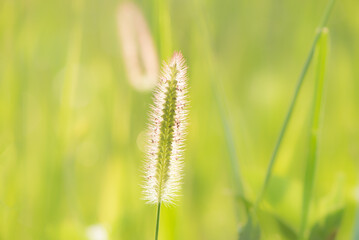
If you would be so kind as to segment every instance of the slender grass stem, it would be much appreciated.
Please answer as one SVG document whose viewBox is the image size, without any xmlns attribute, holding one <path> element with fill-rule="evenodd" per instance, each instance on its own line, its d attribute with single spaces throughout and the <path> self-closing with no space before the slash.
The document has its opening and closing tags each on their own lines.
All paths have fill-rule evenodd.
<svg viewBox="0 0 359 240">
<path fill-rule="evenodd" d="M 323 17 L 319 26 L 319 30 L 315 35 L 310 51 L 300 75 L 295 89 L 293 97 L 289 106 L 289 109 L 285 118 L 274 149 L 268 166 L 264 182 L 261 190 L 254 205 L 254 209 L 256 209 L 258 205 L 261 201 L 268 186 L 272 173 L 273 169 L 277 156 L 280 147 L 289 122 L 291 118 L 298 96 L 304 79 L 308 70 L 314 54 L 315 48 L 319 39 L 321 34 L 321 30 L 327 23 L 330 14 L 334 4 L 335 0 L 329 0 L 325 11 Z"/>
<path fill-rule="evenodd" d="M 159 224 L 160 218 L 160 214 L 161 202 L 159 202 L 157 208 L 157 216 L 156 225 L 155 240 L 158 240 Z"/>
<path fill-rule="evenodd" d="M 316 77 L 316 83 L 313 102 L 313 109 L 311 123 L 310 135 L 309 152 L 305 174 L 303 194 L 302 216 L 300 230 L 299 235 L 299 239 L 304 239 L 305 229 L 307 224 L 310 207 L 310 202 L 312 197 L 312 193 L 314 186 L 315 177 L 318 154 L 318 133 L 320 121 L 320 116 L 322 104 L 323 89 L 324 83 L 324 78 L 326 58 L 327 52 L 327 30 L 328 29 L 324 28 L 320 39 L 318 43 L 318 61 Z"/>
</svg>

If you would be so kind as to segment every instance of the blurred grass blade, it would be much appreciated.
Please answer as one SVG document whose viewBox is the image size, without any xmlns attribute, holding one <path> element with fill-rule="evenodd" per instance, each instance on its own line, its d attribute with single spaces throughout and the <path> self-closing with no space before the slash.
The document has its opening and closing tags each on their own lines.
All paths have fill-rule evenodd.
<svg viewBox="0 0 359 240">
<path fill-rule="evenodd" d="M 69 130 L 68 126 L 70 121 L 71 107 L 72 102 L 75 95 L 75 88 L 77 83 L 79 72 L 79 64 L 81 52 L 82 35 L 80 25 L 76 24 L 73 28 L 68 53 L 64 76 L 61 97 L 60 111 L 59 115 L 61 123 L 60 135 L 65 134 L 65 147 L 69 137 Z"/>
<path fill-rule="evenodd" d="M 312 190 L 313 192 L 315 178 L 317 161 L 318 157 L 318 135 L 320 120 L 322 104 L 323 94 L 324 80 L 326 60 L 327 54 L 327 41 L 328 31 L 326 27 L 320 32 L 322 33 L 320 39 L 318 43 L 318 62 L 316 71 L 316 76 L 315 91 L 314 93 L 311 124 L 309 146 L 309 151 L 305 173 L 304 185 L 303 194 L 302 215 L 300 231 L 299 235 L 301 240 L 303 239 L 310 209 L 310 203 L 312 196 Z"/>
<path fill-rule="evenodd" d="M 315 48 L 322 32 L 318 31 L 315 36 L 310 51 L 303 68 L 298 80 L 294 93 L 293 97 L 290 104 L 289 109 L 286 116 L 280 132 L 273 152 L 268 166 L 267 171 L 263 185 L 261 190 L 258 196 L 255 205 L 255 209 L 262 199 L 267 188 L 271 177 L 274 164 L 285 132 L 286 132 L 288 124 L 293 112 L 296 101 L 304 79 L 309 67 L 314 54 Z M 319 29 L 322 29 L 327 23 L 330 14 L 334 4 L 334 0 L 329 0 L 329 1 L 322 19 Z"/>
<path fill-rule="evenodd" d="M 355 240 L 359 239 L 359 203 L 357 203 L 356 215 L 355 220 L 354 229 L 353 238 L 351 239 Z"/>
<path fill-rule="evenodd" d="M 243 228 L 239 233 L 239 240 L 260 240 L 261 238 L 261 233 L 259 225 L 254 221 L 252 219 L 250 215 L 246 224 Z"/>
<path fill-rule="evenodd" d="M 170 10 L 169 1 L 163 0 L 155 0 L 155 4 L 153 4 L 153 9 L 154 15 L 157 19 L 156 32 L 159 42 L 160 59 L 164 59 L 169 57 L 173 51 L 172 42 L 171 20 L 170 15 Z"/>
<path fill-rule="evenodd" d="M 211 86 L 214 93 L 215 97 L 220 116 L 221 122 L 223 126 L 225 136 L 228 150 L 230 156 L 230 160 L 231 168 L 235 186 L 235 192 L 236 198 L 239 198 L 245 200 L 243 187 L 241 178 L 239 162 L 234 140 L 233 131 L 226 113 L 224 100 L 223 99 L 223 94 L 212 80 Z"/>
<path fill-rule="evenodd" d="M 221 90 L 222 90 L 219 85 L 220 81 L 219 82 L 220 77 L 216 70 L 217 65 L 215 61 L 214 50 L 212 40 L 209 33 L 209 27 L 207 23 L 207 19 L 204 14 L 204 11 L 199 0 L 197 0 L 196 3 L 197 11 L 200 12 L 199 21 L 197 21 L 199 28 L 203 34 L 203 44 L 205 47 L 206 59 L 208 59 L 208 71 L 210 71 L 210 84 L 219 113 L 222 126 L 224 130 L 225 139 L 227 144 L 226 144 L 229 154 L 230 166 L 232 171 L 232 175 L 234 187 L 236 204 L 236 213 L 239 220 L 243 215 L 240 210 L 241 209 L 238 204 L 238 199 L 242 203 L 244 207 L 247 215 L 248 213 L 248 203 L 246 199 L 243 187 L 240 171 L 240 166 L 234 139 L 233 132 L 226 110 L 224 99 L 224 95 Z"/>
</svg>

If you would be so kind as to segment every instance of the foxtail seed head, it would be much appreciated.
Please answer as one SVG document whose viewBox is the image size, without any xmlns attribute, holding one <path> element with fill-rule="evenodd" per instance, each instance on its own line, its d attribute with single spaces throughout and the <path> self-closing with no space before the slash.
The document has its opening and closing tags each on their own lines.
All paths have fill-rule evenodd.
<svg viewBox="0 0 359 240">
<path fill-rule="evenodd" d="M 183 163 L 182 158 L 184 140 L 187 121 L 187 69 L 184 58 L 181 53 L 175 52 L 169 63 L 164 63 L 161 76 L 154 94 L 154 104 L 150 115 L 149 136 L 149 140 L 145 172 L 145 184 L 144 189 L 145 199 L 152 204 L 156 204 L 160 202 L 167 203 L 172 203 L 175 197 L 177 196 L 181 186 L 182 172 Z"/>
</svg>

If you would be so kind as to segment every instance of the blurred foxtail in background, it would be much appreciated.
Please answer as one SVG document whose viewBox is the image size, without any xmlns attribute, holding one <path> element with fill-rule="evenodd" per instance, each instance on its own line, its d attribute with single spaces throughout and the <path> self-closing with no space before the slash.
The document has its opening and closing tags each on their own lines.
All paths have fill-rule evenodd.
<svg viewBox="0 0 359 240">
<path fill-rule="evenodd" d="M 148 91 L 152 90 L 156 83 L 158 76 L 158 72 L 159 66 L 158 61 L 158 57 L 156 49 L 152 39 L 151 33 L 146 20 L 141 11 L 135 3 L 129 2 L 125 2 L 119 5 L 117 16 L 118 32 L 121 42 L 123 56 L 129 82 L 137 91 Z"/>
</svg>

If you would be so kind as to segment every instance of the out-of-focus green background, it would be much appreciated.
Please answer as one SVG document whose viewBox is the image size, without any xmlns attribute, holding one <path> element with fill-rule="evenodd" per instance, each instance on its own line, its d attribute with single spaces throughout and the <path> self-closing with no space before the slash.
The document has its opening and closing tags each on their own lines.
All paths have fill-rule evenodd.
<svg viewBox="0 0 359 240">
<path fill-rule="evenodd" d="M 117 30 L 117 11 L 120 1 L 90 1 L 0 0 L 0 239 L 12 240 L 73 239 L 99 239 L 95 235 L 107 235 L 107 239 L 154 239 L 156 207 L 145 204 L 142 199 L 143 134 L 147 125 L 147 117 L 151 102 L 151 92 L 138 92 L 129 84 Z M 210 85 L 213 77 L 222 92 L 238 155 L 245 191 L 251 202 L 256 198 L 262 185 L 270 156 L 283 121 L 300 72 L 326 4 L 324 0 L 283 1 L 279 0 L 234 1 L 226 0 L 144 0 L 135 2 L 143 13 L 151 31 L 161 61 L 170 58 L 172 50 L 181 50 L 189 65 L 190 106 L 190 121 L 185 159 L 185 174 L 183 191 L 176 206 L 162 207 L 159 239 L 236 239 L 238 227 L 235 211 L 232 179 L 228 152 L 221 122 Z M 318 165 L 310 225 L 337 207 L 344 207 L 344 216 L 337 239 L 350 240 L 354 230 L 356 205 L 355 190 L 359 183 L 359 46 L 359 2 L 355 0 L 337 1 L 329 22 L 330 47 L 325 86 L 325 101 L 321 128 Z M 273 176 L 261 207 L 281 219 L 297 232 L 299 228 L 304 171 L 308 142 L 308 127 L 314 84 L 314 69 L 312 65 L 307 76 L 276 163 Z M 268 226 L 262 234 L 263 239 L 282 239 L 268 220 Z"/>
</svg>

